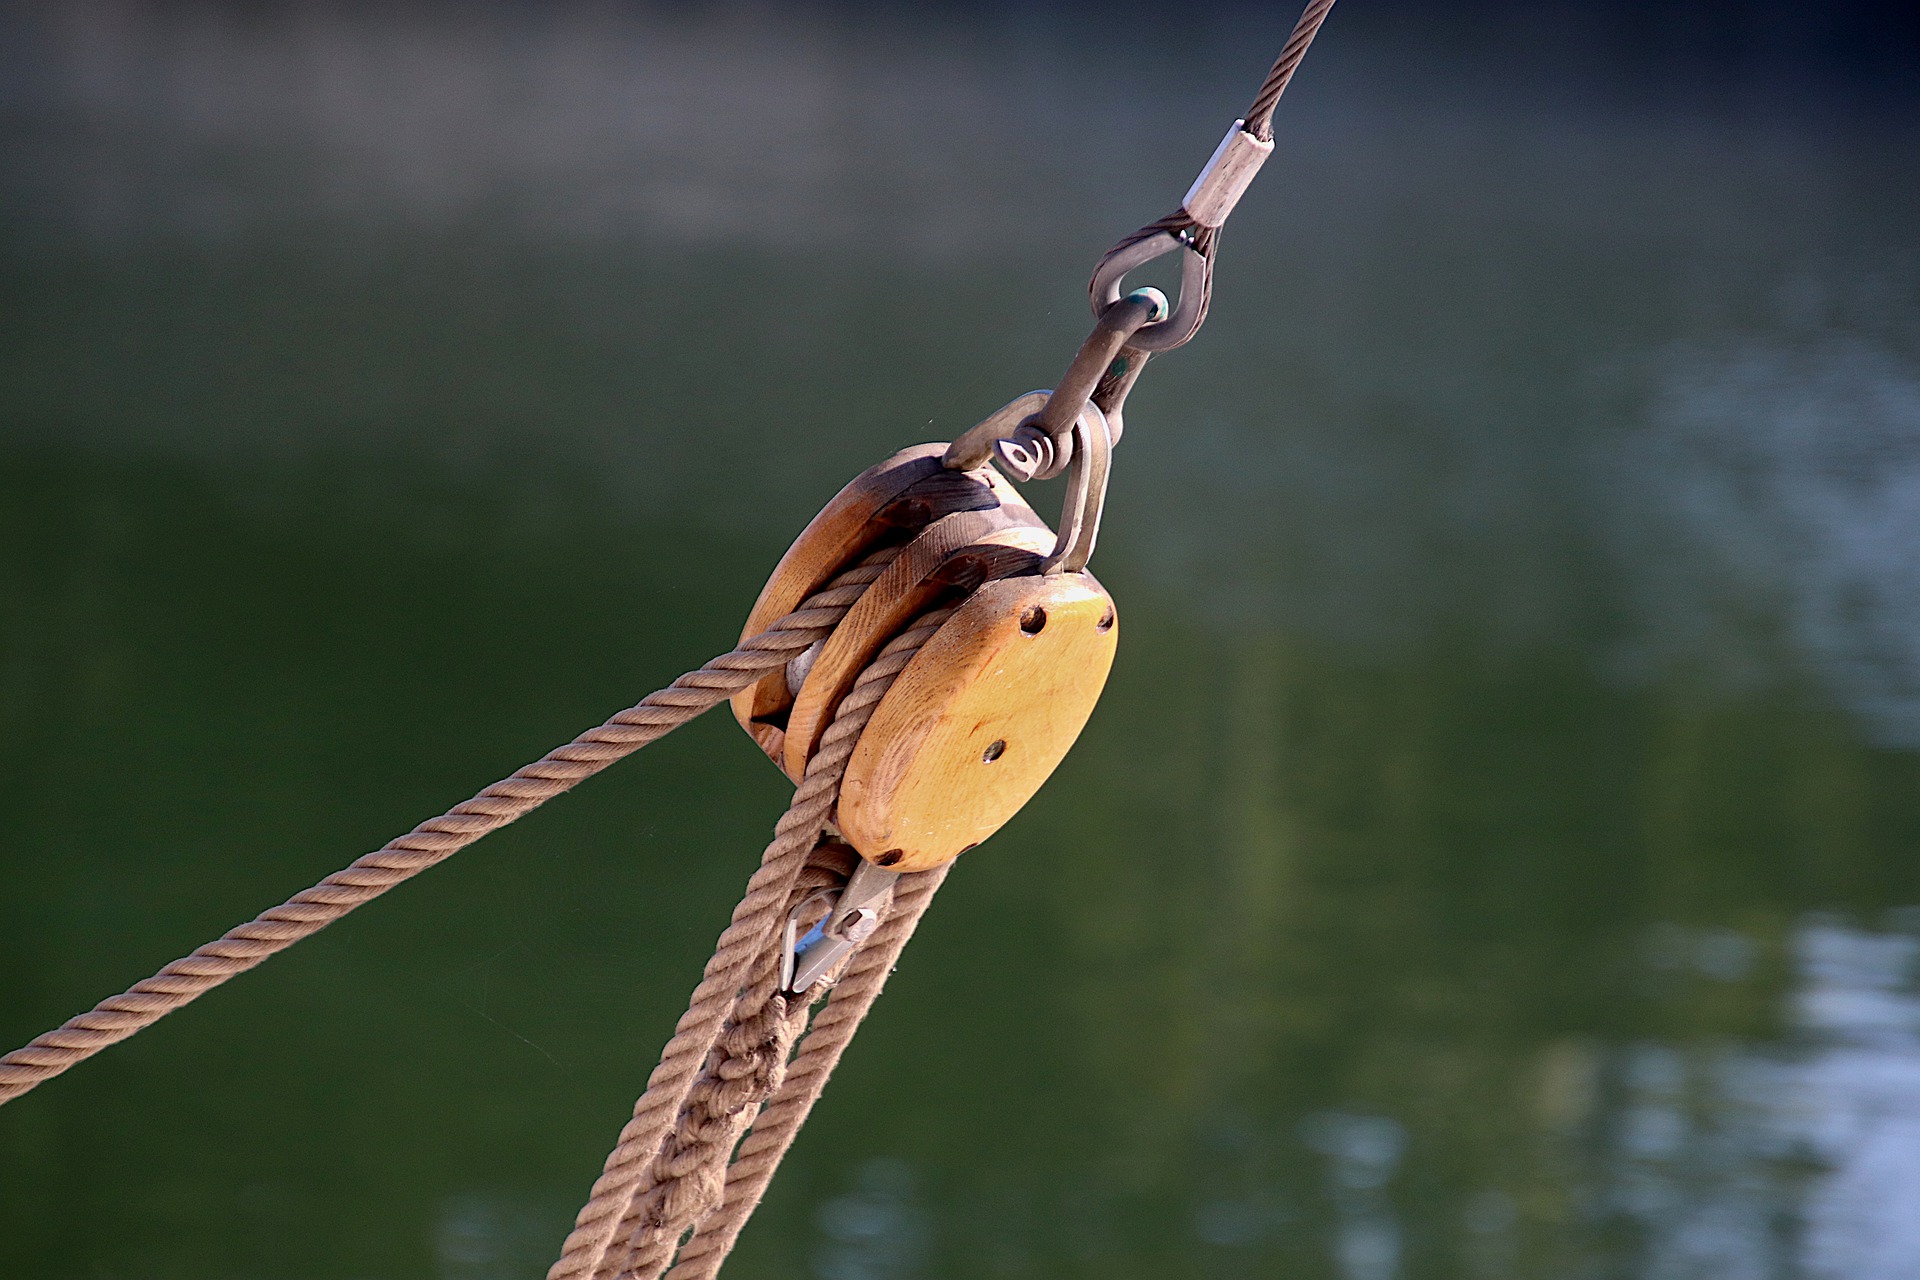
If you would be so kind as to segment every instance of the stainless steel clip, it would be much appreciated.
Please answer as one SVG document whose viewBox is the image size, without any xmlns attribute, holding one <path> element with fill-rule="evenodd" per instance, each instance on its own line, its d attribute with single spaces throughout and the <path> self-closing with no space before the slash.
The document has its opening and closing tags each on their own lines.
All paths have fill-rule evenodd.
<svg viewBox="0 0 1920 1280">
<path fill-rule="evenodd" d="M 787 995 L 806 993 L 879 927 L 881 912 L 900 875 L 862 859 L 823 917 L 802 936 L 799 932 L 799 918 L 809 903 L 803 902 L 787 916 L 783 941 L 780 990 Z"/>
</svg>

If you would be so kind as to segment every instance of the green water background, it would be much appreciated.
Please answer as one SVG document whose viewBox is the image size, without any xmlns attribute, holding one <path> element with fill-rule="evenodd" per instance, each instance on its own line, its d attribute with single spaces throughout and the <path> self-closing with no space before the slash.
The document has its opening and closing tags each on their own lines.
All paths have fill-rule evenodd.
<svg viewBox="0 0 1920 1280">
<path fill-rule="evenodd" d="M 1372 16 L 1341 11 L 1282 107 L 1278 157 L 1226 233 L 1214 313 L 1200 341 L 1150 367 L 1132 401 L 1097 569 L 1122 605 L 1122 653 L 1099 713 L 1041 797 L 958 869 L 728 1268 L 729 1277 L 1903 1277 L 1920 1273 L 1920 994 L 1920 244 L 1912 200 L 1916 114 L 1869 86 L 1641 57 L 1604 24 Z M 1175 25 L 1062 10 L 88 6 L 7 8 L 0 254 L 0 1040 L 16 1045 L 491 781 L 729 644 L 768 566 L 839 482 L 900 445 L 946 437 L 1060 370 L 1087 327 L 1083 273 L 1112 238 L 1169 207 L 1262 71 L 1284 20 L 1231 10 Z M 543 1274 L 784 801 L 781 780 L 730 722 L 712 716 L 0 1114 L 0 1276 L 491 1280 Z"/>
</svg>

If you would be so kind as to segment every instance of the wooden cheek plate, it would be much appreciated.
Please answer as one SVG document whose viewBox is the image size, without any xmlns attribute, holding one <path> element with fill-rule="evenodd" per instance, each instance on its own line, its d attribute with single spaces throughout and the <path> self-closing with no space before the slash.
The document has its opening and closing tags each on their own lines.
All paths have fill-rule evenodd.
<svg viewBox="0 0 1920 1280">
<path fill-rule="evenodd" d="M 1119 634 L 1114 603 L 1092 575 L 1083 573 L 1007 578 L 983 584 L 916 655 L 878 705 L 849 762 L 839 797 L 837 826 L 866 859 L 901 872 L 934 868 L 986 839 L 1026 803 L 1056 768 L 1087 722 L 1108 677 Z"/>
<path fill-rule="evenodd" d="M 888 536 L 902 532 L 878 519 L 889 504 L 923 493 L 921 522 L 955 511 L 975 509 L 1000 510 L 1005 516 L 999 523 L 1042 523 L 1012 487 L 990 467 L 971 473 L 948 472 L 940 464 L 946 445 L 932 442 L 902 450 L 849 482 L 806 527 L 781 559 L 753 607 L 741 634 L 745 640 L 779 619 Z M 736 719 L 777 764 L 785 758 L 785 732 L 777 722 L 794 700 L 782 672 L 772 672 L 730 699 Z"/>
<path fill-rule="evenodd" d="M 1052 549 L 1055 535 L 1042 525 L 1007 525 L 1019 512 L 1003 509 L 957 512 L 930 523 L 902 550 L 858 600 L 822 646 L 793 701 L 778 762 L 792 779 L 800 781 L 840 702 L 882 647 L 940 595 L 951 591 L 951 584 L 943 581 L 943 572 L 957 557 L 983 558 L 994 550 L 1022 552 L 1029 566 Z"/>
</svg>

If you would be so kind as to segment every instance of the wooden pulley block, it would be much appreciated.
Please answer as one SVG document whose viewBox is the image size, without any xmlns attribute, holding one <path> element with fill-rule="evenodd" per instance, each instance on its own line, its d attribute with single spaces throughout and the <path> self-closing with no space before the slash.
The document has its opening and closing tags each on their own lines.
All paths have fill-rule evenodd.
<svg viewBox="0 0 1920 1280">
<path fill-rule="evenodd" d="M 990 513 L 986 528 L 1042 522 L 1013 487 L 990 466 L 970 471 L 948 470 L 941 461 L 946 445 L 931 443 L 905 449 L 855 477 L 811 521 L 780 560 L 752 608 L 742 632 L 743 640 L 778 620 L 844 570 L 885 545 L 908 542 L 931 523 L 956 512 Z M 777 765 L 784 763 L 785 730 L 795 697 L 783 671 L 774 671 L 732 697 L 731 705 L 737 720 Z"/>
<path fill-rule="evenodd" d="M 960 511 L 932 522 L 903 547 L 822 644 L 804 658 L 805 670 L 787 719 L 781 763 L 790 777 L 799 780 L 846 693 L 884 645 L 917 616 L 936 606 L 943 596 L 960 596 L 988 579 L 1022 571 L 1032 574 L 1054 543 L 1054 533 L 1028 511 L 1029 522 L 1008 523 L 1022 514 L 1007 507 L 994 511 Z"/>
<path fill-rule="evenodd" d="M 1111 668 L 1119 631 L 1114 602 L 1092 575 L 1082 572 L 1008 577 L 982 584 L 909 663 L 880 702 L 855 748 L 841 785 L 836 823 L 847 840 L 870 862 L 901 872 L 934 868 L 985 840 L 1025 804 L 1056 768 L 1090 717 Z"/>
</svg>

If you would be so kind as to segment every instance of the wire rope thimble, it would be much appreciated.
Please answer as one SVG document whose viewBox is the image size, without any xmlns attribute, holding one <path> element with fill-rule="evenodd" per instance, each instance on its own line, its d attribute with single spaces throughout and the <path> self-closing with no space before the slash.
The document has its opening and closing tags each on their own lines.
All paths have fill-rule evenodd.
<svg viewBox="0 0 1920 1280">
<path fill-rule="evenodd" d="M 1103 315 L 1120 297 L 1125 275 L 1167 254 L 1183 253 L 1178 304 L 1166 318 L 1143 326 L 1129 342 L 1138 351 L 1157 353 L 1177 348 L 1191 339 L 1205 319 L 1210 302 L 1214 238 L 1274 149 L 1273 141 L 1249 130 L 1245 119 L 1235 120 L 1185 195 L 1178 211 L 1125 241 L 1101 259 L 1088 286 L 1093 313 Z"/>
<path fill-rule="evenodd" d="M 1191 339 L 1205 320 L 1211 291 L 1212 261 L 1210 254 L 1201 251 L 1190 228 L 1182 231 L 1162 230 L 1119 246 L 1100 261 L 1089 284 L 1089 297 L 1094 314 L 1102 316 L 1122 299 L 1121 288 L 1125 276 L 1144 265 L 1172 253 L 1183 253 L 1179 299 L 1168 315 L 1140 327 L 1130 338 L 1127 345 L 1144 352 L 1159 353 L 1175 349 Z"/>
</svg>

